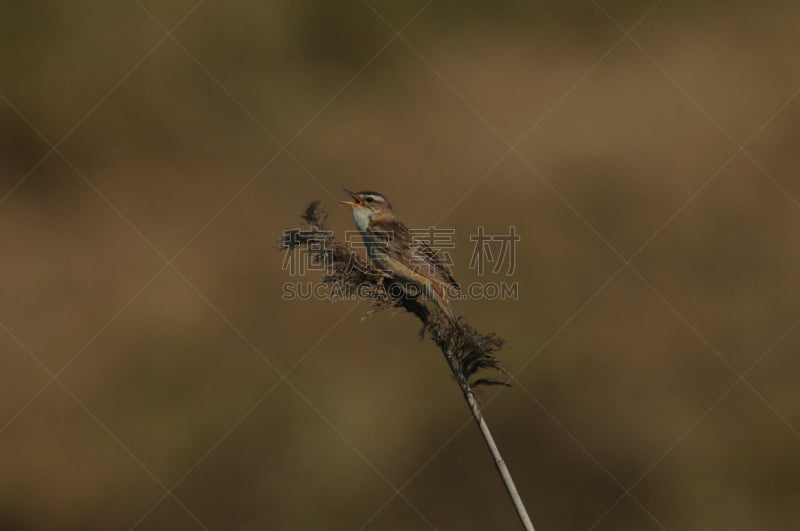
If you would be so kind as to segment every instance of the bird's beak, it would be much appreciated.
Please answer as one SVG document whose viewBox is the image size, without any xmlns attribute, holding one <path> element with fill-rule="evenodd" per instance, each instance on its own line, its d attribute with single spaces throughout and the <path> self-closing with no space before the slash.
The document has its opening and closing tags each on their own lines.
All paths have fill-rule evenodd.
<svg viewBox="0 0 800 531">
<path fill-rule="evenodd" d="M 358 206 L 361 205 L 361 201 L 357 195 L 355 193 L 343 188 L 342 190 L 349 195 L 350 195 L 353 200 L 354 201 L 340 201 L 341 203 L 346 204 L 352 207 Z"/>
</svg>

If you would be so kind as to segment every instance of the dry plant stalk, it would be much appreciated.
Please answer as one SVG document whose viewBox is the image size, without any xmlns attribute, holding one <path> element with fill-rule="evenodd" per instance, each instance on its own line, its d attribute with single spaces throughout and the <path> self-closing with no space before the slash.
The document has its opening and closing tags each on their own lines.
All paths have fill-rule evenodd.
<svg viewBox="0 0 800 531">
<path fill-rule="evenodd" d="M 290 250 L 304 245 L 310 254 L 311 259 L 328 266 L 322 282 L 336 286 L 340 293 L 347 295 L 353 294 L 372 303 L 373 309 L 402 308 L 416 316 L 423 326 L 420 332 L 421 339 L 427 333 L 441 350 L 489 449 L 507 491 L 513 502 L 521 523 L 526 530 L 535 531 L 530 518 L 487 424 L 484 419 L 474 391 L 478 387 L 488 385 L 511 385 L 504 380 L 494 376 L 482 375 L 488 370 L 503 376 L 507 374 L 493 353 L 504 345 L 504 340 L 494 334 L 485 335 L 478 332 L 460 316 L 460 327 L 453 326 L 446 316 L 434 305 L 430 308 L 418 300 L 401 296 L 392 296 L 398 291 L 390 289 L 392 281 L 383 273 L 375 268 L 350 247 L 336 239 L 326 227 L 325 223 L 327 216 L 319 207 L 319 200 L 309 204 L 301 216 L 304 222 L 303 226 L 285 231 L 279 243 L 279 249 Z"/>
</svg>

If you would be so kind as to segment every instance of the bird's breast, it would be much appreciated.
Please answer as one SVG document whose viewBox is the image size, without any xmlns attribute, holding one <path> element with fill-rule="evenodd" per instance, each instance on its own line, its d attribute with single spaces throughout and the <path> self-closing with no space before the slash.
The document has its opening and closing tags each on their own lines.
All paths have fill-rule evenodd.
<svg viewBox="0 0 800 531">
<path fill-rule="evenodd" d="M 366 208 L 359 208 L 357 207 L 352 209 L 352 213 L 354 221 L 359 231 L 364 235 L 368 230 L 370 222 L 370 215 Z"/>
</svg>

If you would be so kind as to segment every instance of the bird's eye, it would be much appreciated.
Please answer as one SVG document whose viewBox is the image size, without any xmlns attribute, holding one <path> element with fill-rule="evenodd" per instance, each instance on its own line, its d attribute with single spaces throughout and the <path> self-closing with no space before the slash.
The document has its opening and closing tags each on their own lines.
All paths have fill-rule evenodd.
<svg viewBox="0 0 800 531">
<path fill-rule="evenodd" d="M 371 203 L 374 201 L 374 198 L 370 196 L 368 196 L 365 200 L 366 202 Z"/>
</svg>

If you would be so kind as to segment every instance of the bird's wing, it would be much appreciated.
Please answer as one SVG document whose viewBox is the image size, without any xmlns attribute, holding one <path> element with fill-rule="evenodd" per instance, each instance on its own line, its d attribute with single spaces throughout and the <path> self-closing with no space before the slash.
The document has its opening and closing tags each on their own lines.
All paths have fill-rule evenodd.
<svg viewBox="0 0 800 531">
<path fill-rule="evenodd" d="M 378 243 L 388 255 L 397 260 L 408 262 L 407 257 L 411 256 L 412 262 L 409 266 L 417 273 L 428 278 L 434 279 L 456 288 L 460 287 L 435 250 L 431 249 L 425 242 L 414 238 L 409 229 L 397 220 L 380 227 L 380 232 L 385 233 L 388 237 L 378 238 Z"/>
</svg>

